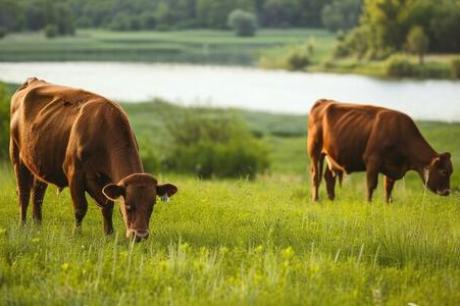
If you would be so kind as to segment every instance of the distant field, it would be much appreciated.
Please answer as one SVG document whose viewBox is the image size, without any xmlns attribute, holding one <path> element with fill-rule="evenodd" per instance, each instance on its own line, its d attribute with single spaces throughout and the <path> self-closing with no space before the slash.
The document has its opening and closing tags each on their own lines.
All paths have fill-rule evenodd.
<svg viewBox="0 0 460 306">
<path fill-rule="evenodd" d="M 90 61 L 136 61 L 206 63 L 249 65 L 256 63 L 259 55 L 264 50 L 275 48 L 286 45 L 304 43 L 310 40 L 316 43 L 320 50 L 334 43 L 334 35 L 324 30 L 300 29 L 288 29 L 286 30 L 259 30 L 256 36 L 251 38 L 236 37 L 232 31 L 202 30 L 191 30 L 164 32 L 115 32 L 99 30 L 79 30 L 75 37 L 60 37 L 53 39 L 48 39 L 41 33 L 11 34 L 0 41 L 0 61 L 73 61 L 77 60 Z"/>
</svg>

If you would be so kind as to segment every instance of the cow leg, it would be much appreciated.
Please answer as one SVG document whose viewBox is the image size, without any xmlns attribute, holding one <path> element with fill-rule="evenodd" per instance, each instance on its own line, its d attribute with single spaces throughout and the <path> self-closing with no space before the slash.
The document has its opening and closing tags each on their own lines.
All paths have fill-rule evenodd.
<svg viewBox="0 0 460 306">
<path fill-rule="evenodd" d="M 328 196 L 328 197 L 330 200 L 334 200 L 335 198 L 335 191 L 336 177 L 329 168 L 330 167 L 326 167 L 324 175 Z"/>
<path fill-rule="evenodd" d="M 42 220 L 42 205 L 48 184 L 45 183 L 35 178 L 33 186 L 32 202 L 33 206 L 33 218 L 36 223 L 40 224 Z"/>
<path fill-rule="evenodd" d="M 10 138 L 10 156 L 16 178 L 17 184 L 17 192 L 19 200 L 20 216 L 20 222 L 25 225 L 26 221 L 27 209 L 28 208 L 30 197 L 30 192 L 32 187 L 33 179 L 33 175 L 28 169 L 22 161 L 19 156 L 19 149 L 14 142 Z"/>
<path fill-rule="evenodd" d="M 373 159 L 368 161 L 366 165 L 367 181 L 367 188 L 368 190 L 367 199 L 370 203 L 372 200 L 372 195 L 378 184 L 378 176 L 380 165 L 380 164 L 377 160 Z"/>
<path fill-rule="evenodd" d="M 317 158 L 313 158 L 311 162 L 311 173 L 313 189 L 312 198 L 315 202 L 319 200 L 319 187 L 321 182 L 322 170 L 323 166 L 324 156 L 320 156 L 317 160 Z"/>
<path fill-rule="evenodd" d="M 114 203 L 106 198 L 102 193 L 102 189 L 103 187 L 99 185 L 96 181 L 91 179 L 87 179 L 87 191 L 96 202 L 101 206 L 102 206 L 101 210 L 103 218 L 104 230 L 105 234 L 108 235 L 112 234 L 114 230 L 113 227 L 113 223 L 112 219 Z"/>
<path fill-rule="evenodd" d="M 73 164 L 67 173 L 69 183 L 69 187 L 73 203 L 75 216 L 76 226 L 75 231 L 77 232 L 81 230 L 82 221 L 85 216 L 87 211 L 88 205 L 85 195 L 85 182 L 84 177 L 81 170 L 77 170 L 77 169 Z"/>
<path fill-rule="evenodd" d="M 392 192 L 394 187 L 395 181 L 395 180 L 390 178 L 387 176 L 386 175 L 384 179 L 385 191 L 385 196 L 387 204 L 392 202 Z"/>
<path fill-rule="evenodd" d="M 33 177 L 32 173 L 28 170 L 24 163 L 20 161 L 19 163 L 14 165 L 14 168 L 17 180 L 18 188 L 17 190 L 19 198 L 20 214 L 20 222 L 23 224 L 26 224 L 27 210 L 29 204 L 30 196 L 30 192 L 32 187 Z"/>
</svg>

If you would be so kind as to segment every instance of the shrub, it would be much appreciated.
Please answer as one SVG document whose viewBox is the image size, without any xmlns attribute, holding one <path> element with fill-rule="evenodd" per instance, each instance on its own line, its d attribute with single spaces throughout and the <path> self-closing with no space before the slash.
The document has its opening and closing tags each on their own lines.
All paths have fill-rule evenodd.
<svg viewBox="0 0 460 306">
<path fill-rule="evenodd" d="M 58 29 L 56 25 L 52 24 L 48 24 L 44 29 L 45 35 L 48 38 L 53 38 L 57 36 L 58 34 Z"/>
<path fill-rule="evenodd" d="M 459 79 L 460 77 L 460 58 L 456 58 L 452 60 L 450 64 L 451 77 L 454 78 Z"/>
<path fill-rule="evenodd" d="M 244 37 L 254 36 L 257 27 L 256 18 L 254 14 L 241 10 L 234 10 L 229 14 L 228 19 L 228 26 L 235 30 L 237 36 L 246 36 Z"/>
<path fill-rule="evenodd" d="M 287 53 L 286 58 L 285 60 L 287 69 L 292 70 L 301 70 L 305 68 L 311 63 L 307 50 L 304 49 L 306 48 L 299 47 L 297 48 L 293 48 Z"/>
<path fill-rule="evenodd" d="M 8 158 L 9 138 L 9 134 L 10 112 L 10 107 L 9 98 L 6 89 L 4 85 L 0 83 L 0 161 Z"/>
<path fill-rule="evenodd" d="M 186 173 L 193 173 L 201 178 L 224 177 L 245 177 L 253 180 L 258 173 L 267 169 L 269 165 L 266 148 L 262 142 L 254 137 L 244 124 L 234 118 L 220 115 L 212 117 L 210 113 L 194 110 L 185 110 L 182 115 L 171 119 L 167 124 L 167 129 L 170 136 L 171 148 L 164 162 L 165 169 Z"/>
<path fill-rule="evenodd" d="M 145 137 L 141 137 L 138 139 L 139 145 L 140 155 L 143 165 L 145 171 L 150 173 L 154 173 L 160 170 L 160 160 L 157 154 L 157 153 L 154 149 L 155 147 L 149 139 L 149 138 Z"/>
<path fill-rule="evenodd" d="M 384 71 L 387 76 L 396 77 L 410 77 L 416 75 L 416 70 L 413 64 L 406 57 L 399 55 L 393 55 L 387 59 L 384 65 Z"/>
<path fill-rule="evenodd" d="M 410 52 L 412 52 L 418 55 L 419 57 L 419 64 L 423 64 L 424 60 L 424 56 L 428 49 L 429 43 L 429 39 L 422 27 L 418 26 L 414 26 L 410 31 L 407 37 L 407 46 Z"/>
<path fill-rule="evenodd" d="M 0 39 L 4 38 L 7 34 L 7 31 L 4 27 L 0 27 Z"/>
</svg>

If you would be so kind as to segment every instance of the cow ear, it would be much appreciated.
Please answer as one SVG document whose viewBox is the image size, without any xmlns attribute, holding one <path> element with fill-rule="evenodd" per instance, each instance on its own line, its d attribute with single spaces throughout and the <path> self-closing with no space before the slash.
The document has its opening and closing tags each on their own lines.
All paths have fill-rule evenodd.
<svg viewBox="0 0 460 306">
<path fill-rule="evenodd" d="M 166 184 L 162 185 L 157 185 L 157 194 L 162 200 L 163 201 L 168 201 L 171 196 L 175 194 L 178 190 L 178 189 L 175 185 L 169 184 Z"/>
<path fill-rule="evenodd" d="M 440 154 L 440 157 L 445 160 L 447 160 L 451 159 L 451 154 L 449 152 L 445 152 L 445 153 Z"/>
<path fill-rule="evenodd" d="M 433 158 L 431 164 L 434 167 L 440 166 L 439 165 L 441 161 L 441 157 L 439 156 L 437 156 Z"/>
<path fill-rule="evenodd" d="M 125 194 L 125 190 L 123 186 L 118 185 L 114 184 L 107 184 L 102 190 L 102 192 L 106 198 L 110 199 L 108 200 L 116 201 L 116 199 Z"/>
</svg>

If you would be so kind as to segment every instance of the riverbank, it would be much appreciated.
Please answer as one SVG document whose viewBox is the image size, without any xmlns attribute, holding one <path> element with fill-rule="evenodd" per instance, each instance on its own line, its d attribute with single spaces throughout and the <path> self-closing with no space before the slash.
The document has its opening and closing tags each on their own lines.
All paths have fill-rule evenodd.
<svg viewBox="0 0 460 306">
<path fill-rule="evenodd" d="M 260 29 L 255 37 L 236 37 L 232 31 L 206 30 L 188 30 L 160 32 L 156 31 L 118 32 L 92 29 L 88 30 L 78 30 L 75 36 L 48 39 L 41 33 L 25 33 L 11 34 L 0 40 L 0 62 L 73 61 L 99 61 L 173 63 L 182 63 L 242 66 L 257 66 L 262 68 L 364 75 L 385 78 L 403 77 L 423 79 L 451 79 L 458 75 L 452 75 L 452 61 L 458 55 L 426 55 L 426 64 L 422 66 L 418 65 L 416 56 L 404 55 L 412 66 L 411 71 L 403 71 L 402 75 L 394 75 L 388 72 L 388 61 L 367 61 L 354 58 L 336 59 L 333 55 L 337 42 L 335 34 L 321 29 Z"/>
<path fill-rule="evenodd" d="M 322 46 L 327 46 L 335 41 L 334 35 L 324 30 L 304 29 L 290 29 L 286 30 L 272 29 L 258 31 L 256 37 L 236 37 L 232 31 L 206 30 L 190 30 L 159 32 L 155 31 L 123 32 L 116 32 L 101 30 L 78 30 L 75 36 L 48 39 L 41 33 L 29 33 L 11 34 L 0 41 L 0 62 L 51 61 L 109 61 L 132 62 L 166 62 L 237 65 L 251 66 L 256 64 L 259 55 L 263 50 L 285 45 L 302 43 L 311 38 Z"/>
</svg>

